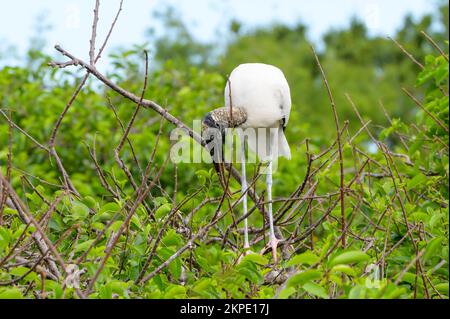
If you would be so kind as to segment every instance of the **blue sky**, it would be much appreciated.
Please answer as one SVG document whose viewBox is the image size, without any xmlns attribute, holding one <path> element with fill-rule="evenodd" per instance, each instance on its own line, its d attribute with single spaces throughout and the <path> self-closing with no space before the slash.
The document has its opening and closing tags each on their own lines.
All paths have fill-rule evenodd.
<svg viewBox="0 0 450 319">
<path fill-rule="evenodd" d="M 367 24 L 371 34 L 391 36 L 401 24 L 404 16 L 408 13 L 417 18 L 436 9 L 436 0 L 403 0 L 343 0 L 337 1 L 325 0 L 200 0 L 182 1 L 178 0 L 124 0 L 124 7 L 112 37 L 109 43 L 109 50 L 118 46 L 128 46 L 132 44 L 144 42 L 146 30 L 151 26 L 158 31 L 160 27 L 150 13 L 169 4 L 176 8 L 183 20 L 197 39 L 204 41 L 217 40 L 217 34 L 226 29 L 230 20 L 234 18 L 244 23 L 247 29 L 275 22 L 290 24 L 301 21 L 308 26 L 310 38 L 317 41 L 323 33 L 331 28 L 346 26 L 352 16 L 357 16 Z M 53 45 L 57 43 L 82 58 L 86 58 L 88 54 L 90 31 L 92 20 L 92 11 L 95 0 L 38 0 L 12 0 L 4 3 L 0 15 L 0 52 L 6 50 L 11 45 L 17 47 L 18 54 L 23 53 L 29 44 L 29 40 L 36 32 L 35 26 L 38 19 L 52 26 L 45 33 L 48 43 L 47 52 L 52 52 Z M 100 6 L 99 39 L 103 39 L 116 12 L 120 0 L 102 0 Z M 104 58 L 102 64 L 108 63 Z"/>
</svg>

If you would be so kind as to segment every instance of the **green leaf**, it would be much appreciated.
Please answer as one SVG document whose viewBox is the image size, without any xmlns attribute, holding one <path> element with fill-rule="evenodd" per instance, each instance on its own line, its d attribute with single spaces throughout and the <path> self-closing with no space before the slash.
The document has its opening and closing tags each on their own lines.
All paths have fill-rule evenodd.
<svg viewBox="0 0 450 319">
<path fill-rule="evenodd" d="M 171 209 L 172 205 L 169 203 L 165 203 L 158 208 L 155 213 L 155 218 L 158 219 L 159 219 L 164 216 L 171 211 Z"/>
<path fill-rule="evenodd" d="M 153 200 L 154 205 L 157 207 L 161 206 L 162 205 L 167 203 L 168 202 L 166 198 L 164 197 L 155 197 Z"/>
<path fill-rule="evenodd" d="M 307 282 L 318 279 L 322 277 L 322 272 L 317 270 L 312 269 L 310 270 L 306 270 L 296 274 L 292 276 L 292 277 L 288 279 L 287 286 L 290 287 L 301 285 L 305 284 Z"/>
<path fill-rule="evenodd" d="M 111 202 L 104 205 L 100 208 L 98 212 L 95 216 L 95 220 L 102 221 L 107 221 L 111 219 L 114 214 L 120 210 L 120 206 L 116 203 L 115 202 Z"/>
<path fill-rule="evenodd" d="M 340 272 L 346 274 L 350 276 L 356 276 L 356 272 L 349 266 L 344 264 L 340 264 L 335 266 L 331 269 L 331 271 L 336 272 Z"/>
<path fill-rule="evenodd" d="M 287 287 L 281 291 L 278 297 L 280 299 L 286 299 L 297 291 L 298 290 L 293 287 Z"/>
<path fill-rule="evenodd" d="M 308 282 L 304 284 L 302 288 L 310 294 L 324 299 L 328 299 L 329 297 L 325 289 L 319 285 L 315 283 L 311 282 Z"/>
<path fill-rule="evenodd" d="M 120 206 L 115 202 L 109 202 L 111 203 L 107 203 L 100 208 L 98 212 L 99 214 L 108 213 L 114 213 L 120 210 Z"/>
<path fill-rule="evenodd" d="M 84 196 L 83 203 L 85 204 L 89 207 L 91 208 L 95 208 L 96 206 L 96 202 L 94 198 L 90 196 L 86 196 L 85 198 Z"/>
<path fill-rule="evenodd" d="M 262 280 L 262 276 L 259 273 L 257 269 L 251 269 L 250 266 L 248 267 L 240 267 L 239 270 L 239 274 L 243 275 L 246 278 L 250 281 L 255 284 L 257 284 Z"/>
<path fill-rule="evenodd" d="M 124 297 L 128 296 L 127 290 L 128 288 L 128 284 L 127 282 L 123 282 L 116 280 L 110 282 L 110 285 L 112 292 L 122 297 Z"/>
<path fill-rule="evenodd" d="M 410 284 L 413 285 L 414 285 L 416 277 L 415 274 L 413 274 L 409 272 L 408 272 L 404 274 L 401 280 L 401 282 L 405 282 Z M 393 277 L 397 280 L 400 275 L 401 274 L 398 274 Z"/>
<path fill-rule="evenodd" d="M 86 205 L 81 202 L 77 201 L 74 201 L 72 205 L 71 211 L 73 219 L 76 220 L 81 220 L 86 219 L 89 215 L 89 209 Z"/>
<path fill-rule="evenodd" d="M 205 170 L 199 170 L 195 172 L 199 180 L 200 184 L 202 184 L 206 183 L 206 179 L 207 181 L 210 177 L 210 173 Z"/>
<path fill-rule="evenodd" d="M 102 299 L 112 299 L 112 289 L 110 284 L 109 283 L 100 287 L 99 292 L 99 297 Z"/>
<path fill-rule="evenodd" d="M 4 214 L 6 215 L 10 214 L 11 215 L 18 215 L 18 213 L 16 209 L 13 209 L 9 207 L 5 207 L 3 208 L 4 210 Z"/>
<path fill-rule="evenodd" d="M 171 285 L 166 291 L 163 297 L 163 298 L 168 299 L 181 299 L 186 297 L 186 288 L 182 286 L 178 285 Z"/>
<path fill-rule="evenodd" d="M 419 211 L 420 212 L 415 212 L 411 214 L 410 215 L 411 220 L 419 222 L 420 221 L 427 223 L 430 218 L 431 217 L 427 214 Z"/>
<path fill-rule="evenodd" d="M 10 243 L 12 239 L 11 236 L 11 231 L 8 229 L 2 226 L 0 226 L 0 241 L 1 245 L 0 247 L 7 247 L 9 243 Z"/>
<path fill-rule="evenodd" d="M 266 265 L 268 262 L 267 258 L 262 255 L 255 253 L 251 252 L 242 258 L 241 263 L 243 262 L 250 261 L 256 264 L 262 265 Z"/>
<path fill-rule="evenodd" d="M 14 287 L 15 288 L 8 288 L 0 290 L 0 299 L 23 299 L 23 296 L 21 292 L 18 288 Z"/>
<path fill-rule="evenodd" d="M 14 275 L 19 277 L 22 276 L 30 270 L 29 268 L 21 266 L 15 268 L 10 270 L 10 274 Z M 31 272 L 25 276 L 25 280 L 34 281 L 32 280 L 37 280 L 38 278 L 37 274 L 33 271 Z"/>
<path fill-rule="evenodd" d="M 103 223 L 97 222 L 95 222 L 91 224 L 92 228 L 95 229 L 99 230 L 103 230 L 105 226 Z"/>
<path fill-rule="evenodd" d="M 386 294 L 384 298 L 389 299 L 397 299 L 403 294 L 406 292 L 406 289 L 402 287 L 403 288 L 399 288 L 397 287 L 393 289 L 393 290 Z"/>
<path fill-rule="evenodd" d="M 173 277 L 177 279 L 181 276 L 182 266 L 180 259 L 180 257 L 177 257 L 179 258 L 175 258 L 170 264 L 169 263 L 168 270 Z M 162 262 L 163 262 L 169 259 L 175 252 L 176 251 L 167 247 L 163 247 L 159 249 L 158 249 L 157 253 Z"/>
<path fill-rule="evenodd" d="M 449 282 L 444 282 L 446 283 L 440 283 L 435 285 L 435 287 L 439 292 L 440 293 L 448 296 L 449 294 Z"/>
<path fill-rule="evenodd" d="M 310 251 L 307 251 L 299 255 L 296 255 L 287 262 L 285 266 L 289 267 L 303 264 L 312 265 L 316 263 L 321 259 Z"/>
<path fill-rule="evenodd" d="M 354 286 L 350 291 L 348 295 L 348 299 L 364 299 L 366 296 L 366 291 L 365 287 L 364 287 L 357 285 L 358 286 Z"/>
<path fill-rule="evenodd" d="M 220 294 L 217 291 L 215 287 L 217 285 L 213 279 L 209 278 L 203 278 L 196 282 L 191 290 L 203 298 L 220 298 Z"/>
<path fill-rule="evenodd" d="M 109 228 L 108 231 L 110 232 L 112 231 L 117 232 L 124 222 L 120 220 L 113 222 Z"/>
<path fill-rule="evenodd" d="M 439 237 L 432 239 L 427 245 L 425 253 L 423 257 L 424 261 L 431 259 L 431 258 L 436 256 L 436 253 L 441 246 L 441 244 L 444 239 L 443 237 Z"/>
<path fill-rule="evenodd" d="M 161 241 L 164 246 L 179 246 L 182 242 L 182 236 L 176 233 L 177 232 L 173 229 L 170 229 L 162 239 Z"/>
<path fill-rule="evenodd" d="M 429 223 L 430 228 L 433 229 L 445 215 L 444 213 L 434 213 L 429 220 L 428 225 Z"/>
<path fill-rule="evenodd" d="M 131 224 L 137 228 L 137 229 L 141 229 L 142 227 L 142 225 L 138 216 L 136 215 L 138 214 L 134 214 L 131 218 Z"/>
<path fill-rule="evenodd" d="M 257 267 L 255 263 L 249 260 L 245 260 L 247 261 L 241 261 L 237 267 L 236 268 L 239 274 L 243 275 L 246 278 L 252 282 L 256 284 L 262 281 L 263 277 Z"/>
<path fill-rule="evenodd" d="M 74 250 L 74 252 L 83 252 L 87 250 L 90 245 L 94 242 L 94 239 L 89 239 L 91 240 L 88 240 L 78 244 L 77 245 Z"/>
<path fill-rule="evenodd" d="M 361 262 L 369 260 L 370 258 L 367 254 L 361 251 L 357 251 L 355 250 L 353 251 L 347 251 L 335 257 L 331 260 L 330 265 L 332 267 L 336 265 L 343 264 L 348 264 Z"/>
<path fill-rule="evenodd" d="M 407 181 L 407 190 L 410 190 L 416 187 L 421 184 L 426 184 L 427 180 L 427 178 L 426 176 L 422 174 L 418 174 L 411 179 Z"/>
</svg>

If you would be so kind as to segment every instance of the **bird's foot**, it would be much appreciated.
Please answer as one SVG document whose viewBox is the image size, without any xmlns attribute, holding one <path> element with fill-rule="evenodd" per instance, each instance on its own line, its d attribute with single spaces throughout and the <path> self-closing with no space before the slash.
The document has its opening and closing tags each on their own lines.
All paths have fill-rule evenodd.
<svg viewBox="0 0 450 319">
<path fill-rule="evenodd" d="M 265 247 L 261 250 L 261 254 L 263 254 L 269 249 L 273 250 L 272 251 L 272 255 L 275 266 L 277 263 L 277 249 L 278 243 L 281 241 L 274 237 L 270 239 L 270 240 Z"/>
</svg>

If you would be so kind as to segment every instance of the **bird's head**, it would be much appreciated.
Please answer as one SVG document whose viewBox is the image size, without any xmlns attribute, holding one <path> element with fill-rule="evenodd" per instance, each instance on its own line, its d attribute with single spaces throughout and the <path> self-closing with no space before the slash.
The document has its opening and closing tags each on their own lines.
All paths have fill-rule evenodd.
<svg viewBox="0 0 450 319">
<path fill-rule="evenodd" d="M 205 130 L 209 128 L 213 128 L 221 130 L 225 130 L 225 128 L 231 128 L 238 127 L 245 123 L 247 119 L 247 114 L 243 108 L 239 107 L 227 108 L 229 107 L 221 107 L 213 110 L 207 113 L 203 119 L 202 124 L 202 129 Z"/>
<path fill-rule="evenodd" d="M 234 128 L 239 127 L 245 123 L 247 119 L 247 114 L 243 108 L 237 107 L 230 108 L 226 107 L 220 107 L 208 112 L 202 120 L 202 135 L 205 139 L 209 150 L 215 162 L 223 162 L 223 156 L 216 156 L 218 155 L 215 149 L 220 149 L 225 141 L 225 130 L 228 128 Z"/>
<path fill-rule="evenodd" d="M 228 193 L 228 188 L 226 187 L 224 171 L 224 151 L 223 147 L 225 142 L 225 129 L 238 127 L 245 123 L 247 119 L 247 115 L 244 109 L 239 107 L 227 108 L 229 107 L 220 107 L 208 112 L 203 119 L 202 124 L 202 135 L 205 139 L 207 146 L 207 148 L 211 155 L 213 160 L 214 166 L 219 178 L 219 180 L 224 187 L 224 188 Z"/>
</svg>

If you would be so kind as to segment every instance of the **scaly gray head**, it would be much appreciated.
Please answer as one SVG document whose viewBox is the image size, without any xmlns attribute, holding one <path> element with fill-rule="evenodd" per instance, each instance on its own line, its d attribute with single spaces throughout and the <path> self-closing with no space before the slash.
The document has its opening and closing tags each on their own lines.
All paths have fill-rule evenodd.
<svg viewBox="0 0 450 319">
<path fill-rule="evenodd" d="M 247 119 L 247 115 L 243 108 L 235 107 L 231 109 L 227 107 L 221 107 L 210 111 L 212 112 L 207 113 L 203 120 L 202 125 L 204 130 L 208 128 L 215 128 L 220 130 L 224 130 L 226 128 L 231 128 L 238 127 L 244 123 Z"/>
<path fill-rule="evenodd" d="M 202 132 L 207 144 L 207 148 L 211 154 L 216 171 L 219 177 L 219 180 L 228 194 L 229 194 L 228 190 L 225 184 L 223 163 L 224 159 L 224 153 L 223 146 L 225 142 L 225 129 L 238 127 L 245 123 L 247 119 L 247 114 L 242 108 L 234 107 L 231 110 L 227 107 L 220 107 L 207 113 L 202 122 Z"/>
<path fill-rule="evenodd" d="M 225 141 L 225 129 L 238 127 L 247 121 L 247 114 L 242 108 L 236 107 L 231 109 L 227 107 L 219 107 L 207 113 L 202 122 L 202 135 L 205 139 L 210 152 L 213 157 L 214 162 L 220 162 L 223 158 L 223 153 L 220 157 L 218 153 L 214 154 L 214 148 L 220 150 L 220 149 Z"/>
</svg>

